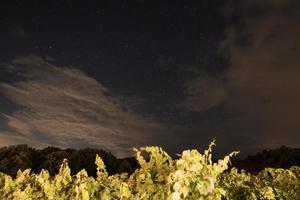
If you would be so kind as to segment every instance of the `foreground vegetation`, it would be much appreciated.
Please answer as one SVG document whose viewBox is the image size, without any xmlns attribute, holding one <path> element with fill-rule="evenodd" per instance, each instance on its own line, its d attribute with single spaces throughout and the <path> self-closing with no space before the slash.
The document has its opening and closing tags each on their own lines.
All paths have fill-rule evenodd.
<svg viewBox="0 0 300 200">
<path fill-rule="evenodd" d="M 300 195 L 300 167 L 292 167 L 289 169 L 275 169 L 267 168 L 255 175 L 233 168 L 229 171 L 226 171 L 230 163 L 230 158 L 238 153 L 234 151 L 223 159 L 216 162 L 212 162 L 212 148 L 214 144 L 212 142 L 208 149 L 202 155 L 196 150 L 189 150 L 183 151 L 179 159 L 173 160 L 168 154 L 158 147 L 147 147 L 136 149 L 136 157 L 140 167 L 131 174 L 125 173 L 110 175 L 107 172 L 103 161 L 97 154 L 95 163 L 97 167 L 96 177 L 88 176 L 87 172 L 83 169 L 75 175 L 71 175 L 71 171 L 66 160 L 62 163 L 58 174 L 51 176 L 47 170 L 42 170 L 39 174 L 31 173 L 29 168 L 23 171 L 19 170 L 15 178 L 0 172 L 0 199 L 51 199 L 55 200 L 72 199 L 84 200 L 93 199 L 101 199 L 105 200 L 116 199 L 131 200 L 150 199 L 158 200 L 162 199 L 171 200 L 189 199 L 187 200 L 204 199 L 214 200 L 223 199 L 289 199 L 287 200 L 299 199 Z M 149 157 L 146 159 L 142 156 L 142 152 L 147 152 Z"/>
</svg>

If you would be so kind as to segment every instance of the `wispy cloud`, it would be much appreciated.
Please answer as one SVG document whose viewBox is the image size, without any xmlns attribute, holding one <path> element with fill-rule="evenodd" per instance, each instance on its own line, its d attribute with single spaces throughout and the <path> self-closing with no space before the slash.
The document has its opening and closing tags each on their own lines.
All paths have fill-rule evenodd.
<svg viewBox="0 0 300 200">
<path fill-rule="evenodd" d="M 208 110 L 214 107 L 218 106 L 226 101 L 228 96 L 228 92 L 224 84 L 225 84 L 220 77 L 216 77 L 210 76 L 205 73 L 202 73 L 201 75 L 196 78 L 190 80 L 185 83 L 184 91 L 186 98 L 180 105 L 187 109 L 196 112 L 200 112 Z"/>
<path fill-rule="evenodd" d="M 20 26 L 17 27 L 11 31 L 12 36 L 16 37 L 17 38 L 23 38 L 27 36 L 27 33 L 26 33 L 24 28 Z"/>
<path fill-rule="evenodd" d="M 24 143 L 31 139 L 36 146 L 45 145 L 54 145 L 62 147 L 75 147 L 92 146 L 106 149 L 111 151 L 119 156 L 124 156 L 131 152 L 131 147 L 152 144 L 160 138 L 160 142 L 168 138 L 171 134 L 164 125 L 152 119 L 146 118 L 131 111 L 129 106 L 118 98 L 110 95 L 109 90 L 96 80 L 88 76 L 78 69 L 71 67 L 60 67 L 50 63 L 46 60 L 36 56 L 26 56 L 17 58 L 10 63 L 7 67 L 11 72 L 18 75 L 20 80 L 13 83 L 1 83 L 0 90 L 6 97 L 24 108 L 11 114 L 5 113 L 9 126 L 15 135 L 11 137 L 7 134 L 0 134 L 0 136 L 9 144 L 14 137 L 23 142 L 20 138 L 24 138 Z"/>
</svg>

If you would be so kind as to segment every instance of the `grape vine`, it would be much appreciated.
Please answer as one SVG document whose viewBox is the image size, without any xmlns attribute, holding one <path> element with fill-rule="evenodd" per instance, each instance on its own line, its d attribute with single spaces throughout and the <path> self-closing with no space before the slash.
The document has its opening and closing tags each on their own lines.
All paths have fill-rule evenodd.
<svg viewBox="0 0 300 200">
<path fill-rule="evenodd" d="M 179 159 L 174 160 L 164 151 L 159 147 L 152 146 L 135 149 L 136 153 L 136 158 L 141 167 L 132 174 L 123 173 L 109 176 L 106 170 L 103 160 L 97 155 L 95 163 L 97 166 L 97 178 L 90 177 L 84 169 L 72 176 L 66 159 L 62 164 L 58 174 L 54 176 L 50 176 L 48 171 L 43 170 L 38 174 L 31 173 L 29 169 L 22 171 L 19 170 L 15 179 L 3 173 L 0 173 L 0 199 L 31 200 L 45 199 L 54 200 L 65 200 L 69 199 L 80 200 L 90 200 L 94 199 L 109 200 L 119 199 L 124 200 L 161 200 L 193 200 L 197 199 L 208 200 L 238 200 L 243 199 L 256 200 L 271 200 L 280 199 L 297 200 L 300 196 L 300 167 L 293 167 L 289 169 L 277 169 L 267 168 L 255 175 L 233 168 L 227 172 L 230 162 L 230 158 L 239 152 L 234 152 L 226 156 L 222 159 L 216 162 L 212 162 L 212 149 L 215 144 L 213 141 L 207 150 L 202 154 L 195 150 L 187 150 L 183 151 Z M 149 159 L 145 159 L 141 154 L 146 151 L 149 155 Z"/>
</svg>

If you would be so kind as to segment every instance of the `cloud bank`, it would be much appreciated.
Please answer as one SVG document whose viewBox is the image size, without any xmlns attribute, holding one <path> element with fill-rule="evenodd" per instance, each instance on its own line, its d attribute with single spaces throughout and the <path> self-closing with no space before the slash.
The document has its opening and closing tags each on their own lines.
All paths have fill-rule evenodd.
<svg viewBox="0 0 300 200">
<path fill-rule="evenodd" d="M 2 113 L 7 120 L 10 131 L 0 133 L 1 145 L 20 143 L 27 143 L 37 147 L 49 145 L 53 145 L 65 148 L 96 147 L 111 151 L 120 157 L 132 154 L 131 147 L 157 143 L 157 138 L 161 143 L 170 136 L 168 128 L 152 119 L 146 118 L 138 114 L 131 111 L 129 106 L 118 98 L 109 95 L 109 90 L 96 80 L 88 76 L 78 69 L 71 67 L 60 67 L 50 63 L 46 60 L 36 56 L 31 55 L 14 59 L 10 64 L 6 66 L 7 71 L 18 75 L 18 80 L 12 83 L 0 83 L 0 89 L 1 93 L 14 103 L 23 107 L 14 113 Z"/>
<path fill-rule="evenodd" d="M 193 101 L 191 101 L 188 95 L 185 104 L 188 109 L 195 112 L 200 112 L 220 105 L 225 103 L 225 112 L 236 113 L 237 117 L 228 120 L 222 125 L 227 132 L 231 131 L 234 133 L 228 133 L 229 138 L 234 142 L 239 143 L 241 139 L 251 139 L 251 146 L 256 147 L 276 147 L 283 144 L 287 145 L 296 146 L 300 146 L 300 125 L 299 121 L 300 117 L 300 40 L 300 3 L 296 0 L 248 0 L 244 1 L 240 0 L 234 0 L 227 4 L 226 11 L 227 17 L 233 17 L 237 20 L 232 26 L 228 27 L 225 38 L 220 45 L 220 54 L 228 58 L 228 67 L 223 74 L 221 79 L 217 77 L 202 76 L 197 79 L 190 81 L 186 90 L 194 96 Z M 243 134 L 248 137 L 243 138 Z"/>
<path fill-rule="evenodd" d="M 254 1 L 244 2 L 238 7 L 244 10 L 250 10 L 251 12 L 245 12 L 242 21 L 243 25 L 242 28 L 232 27 L 228 29 L 227 39 L 223 42 L 222 47 L 225 48 L 230 58 L 229 63 L 230 67 L 226 75 L 230 86 L 237 95 L 228 102 L 232 108 L 245 113 L 255 120 L 257 124 L 261 129 L 267 145 L 274 146 L 285 144 L 294 146 L 298 146 L 300 137 L 299 133 L 300 127 L 299 119 L 300 117 L 300 61 L 299 57 L 300 53 L 300 15 L 299 11 L 300 5 L 299 1 L 290 0 L 279 0 L 275 1 Z M 256 9 L 256 15 L 253 16 L 253 11 Z"/>
</svg>

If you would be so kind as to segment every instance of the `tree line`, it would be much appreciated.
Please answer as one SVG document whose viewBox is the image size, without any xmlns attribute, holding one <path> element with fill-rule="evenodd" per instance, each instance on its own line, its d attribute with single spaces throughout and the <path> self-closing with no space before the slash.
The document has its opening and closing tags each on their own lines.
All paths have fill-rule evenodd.
<svg viewBox="0 0 300 200">
<path fill-rule="evenodd" d="M 86 148 L 77 150 L 73 149 L 62 149 L 54 147 L 49 147 L 42 149 L 36 149 L 22 143 L 21 145 L 17 145 L 0 148 L 0 171 L 13 177 L 15 177 L 19 169 L 24 170 L 30 168 L 33 173 L 38 173 L 43 169 L 48 170 L 51 176 L 57 174 L 64 159 L 67 159 L 71 170 L 72 175 L 77 174 L 80 170 L 84 168 L 90 176 L 96 177 L 96 171 L 95 158 L 97 153 L 103 160 L 109 175 L 126 172 L 131 175 L 139 166 L 137 160 L 133 157 L 119 159 L 111 153 L 98 149 Z M 247 158 L 232 161 L 230 168 L 233 167 L 253 173 L 261 171 L 267 167 L 288 169 L 292 166 L 300 166 L 300 149 L 286 147 L 282 146 L 281 148 L 270 150 L 265 150 L 255 155 L 246 157 Z"/>
<path fill-rule="evenodd" d="M 49 147 L 42 149 L 36 149 L 29 146 L 21 144 L 22 145 L 17 145 L 5 147 L 0 148 L 0 171 L 13 177 L 17 176 L 16 175 L 18 170 L 24 170 L 30 168 L 32 172 L 39 173 L 43 168 L 49 171 L 50 175 L 54 175 L 58 173 L 61 165 L 64 159 L 67 159 L 70 167 L 72 175 L 77 174 L 80 170 L 84 168 L 87 172 L 89 176 L 96 177 L 96 171 L 95 158 L 97 153 L 103 160 L 107 169 L 108 174 L 111 175 L 118 173 L 126 172 L 129 174 L 133 173 L 133 172 L 138 166 L 136 159 L 132 158 L 117 159 L 113 154 L 100 149 L 85 148 L 80 150 L 70 149 L 62 149 L 54 147 Z"/>
</svg>

